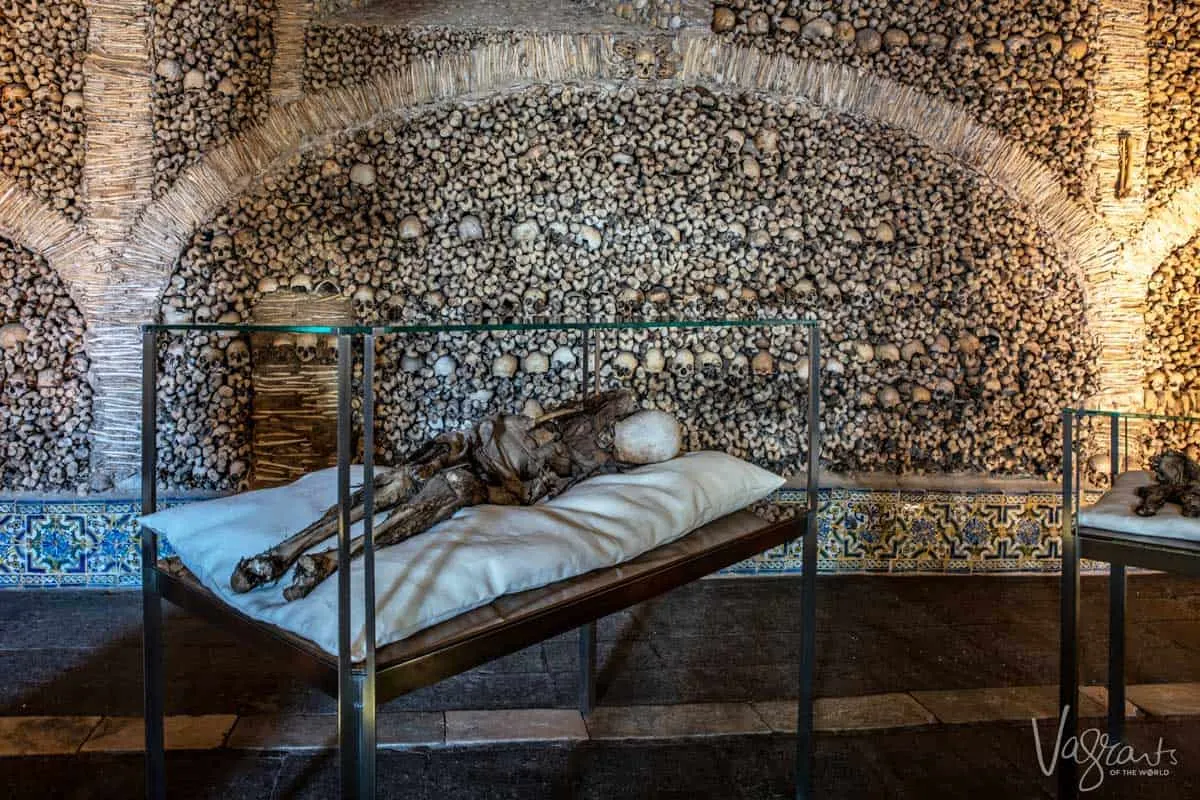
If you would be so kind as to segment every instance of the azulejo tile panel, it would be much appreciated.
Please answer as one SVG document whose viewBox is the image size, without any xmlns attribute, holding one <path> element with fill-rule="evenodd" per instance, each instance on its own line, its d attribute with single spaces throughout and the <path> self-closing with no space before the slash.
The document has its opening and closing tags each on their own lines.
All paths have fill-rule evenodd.
<svg viewBox="0 0 1200 800">
<path fill-rule="evenodd" d="M 1060 497 L 1057 493 L 997 494 L 834 489 L 821 491 L 818 562 L 821 573 L 917 573 L 934 574 L 1051 572 L 1059 570 Z M 140 585 L 139 500 L 0 500 L 0 588 L 43 587 L 130 587 Z M 762 575 L 798 573 L 802 564 L 799 540 L 724 570 L 727 575 Z M 778 499 L 781 506 L 804 504 L 803 491 L 785 491 Z M 168 499 L 160 504 L 165 507 L 186 501 Z"/>
</svg>

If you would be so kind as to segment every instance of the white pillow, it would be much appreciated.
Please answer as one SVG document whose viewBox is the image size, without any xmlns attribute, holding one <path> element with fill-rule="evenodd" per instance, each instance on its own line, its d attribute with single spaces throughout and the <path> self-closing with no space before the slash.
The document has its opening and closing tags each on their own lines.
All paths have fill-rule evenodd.
<svg viewBox="0 0 1200 800">
<path fill-rule="evenodd" d="M 1149 517 L 1138 516 L 1133 510 L 1140 500 L 1136 494 L 1136 488 L 1156 483 L 1150 472 L 1134 471 L 1119 475 L 1112 489 L 1104 494 L 1097 503 L 1080 510 L 1079 521 L 1080 526 L 1139 535 L 1200 541 L 1200 518 L 1183 517 L 1179 504 L 1168 503 L 1154 515 Z"/>
<path fill-rule="evenodd" d="M 699 452 L 627 472 L 590 478 L 550 501 L 532 507 L 483 505 L 464 509 L 420 536 L 376 551 L 376 639 L 382 646 L 487 603 L 499 596 L 537 587 L 629 560 L 761 499 L 784 484 L 783 478 L 721 452 Z M 336 468 L 310 474 L 287 486 L 179 506 L 141 518 L 143 523 L 166 538 L 184 563 L 204 585 L 240 611 L 311 640 L 327 652 L 337 653 L 337 579 L 332 576 L 301 601 L 286 602 L 281 594 L 291 580 L 291 569 L 278 584 L 237 595 L 228 584 L 237 560 L 266 550 L 318 518 L 337 499 Z M 354 659 L 365 658 L 362 588 L 362 558 L 353 561 L 351 618 Z M 362 469 L 355 466 L 351 481 L 361 483 Z M 336 544 L 333 536 L 315 550 Z"/>
</svg>

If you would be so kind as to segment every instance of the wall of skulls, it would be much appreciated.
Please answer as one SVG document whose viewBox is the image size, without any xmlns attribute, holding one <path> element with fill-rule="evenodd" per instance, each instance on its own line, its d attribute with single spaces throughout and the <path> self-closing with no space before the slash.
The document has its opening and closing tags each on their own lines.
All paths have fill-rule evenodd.
<svg viewBox="0 0 1200 800">
<path fill-rule="evenodd" d="M 1031 216 L 994 185 L 898 131 L 797 103 L 694 89 L 625 88 L 538 87 L 474 104 L 434 108 L 414 118 L 343 136 L 296 158 L 197 232 L 175 267 L 164 300 L 164 314 L 176 319 L 248 318 L 259 297 L 274 291 L 338 291 L 351 298 L 359 318 L 396 320 L 669 315 L 818 316 L 825 332 L 826 456 L 834 469 L 1052 474 L 1058 457 L 1057 411 L 1094 384 L 1094 360 L 1077 281 Z M 647 403 L 677 411 L 686 420 L 691 446 L 720 446 L 778 469 L 795 469 L 803 455 L 804 341 L 793 334 L 746 331 L 721 335 L 622 333 L 603 342 L 602 382 L 632 384 Z M 577 395 L 579 343 L 539 333 L 492 340 L 384 340 L 379 369 L 381 459 L 392 460 L 437 429 L 462 425 L 493 409 L 519 410 L 531 398 L 545 407 Z M 165 350 L 162 384 L 164 479 L 173 484 L 226 489 L 220 466 L 247 459 L 250 357 L 245 341 L 197 338 Z M 273 341 L 272 358 L 293 358 L 297 368 L 318 356 L 314 342 Z"/>
<path fill-rule="evenodd" d="M 1149 280 L 1146 317 L 1146 333 L 1150 361 L 1146 384 L 1147 407 L 1152 410 L 1172 414 L 1200 414 L 1200 359 L 1200 321 L 1195 314 L 1195 299 L 1200 283 L 1200 234 L 1163 260 Z M 1159 426 L 1151 432 L 1152 438 L 1148 452 L 1159 452 L 1165 446 L 1190 447 L 1194 456 L 1200 457 L 1200 425 L 1179 423 Z"/>
<path fill-rule="evenodd" d="M 91 390 L 86 379 L 88 361 L 83 348 L 84 320 L 59 279 L 43 258 L 0 238 L 0 370 L 0 489 L 14 491 L 52 491 L 81 489 L 87 483 L 90 450 L 88 439 L 91 411 Z"/>
<path fill-rule="evenodd" d="M 0 170 L 74 219 L 79 219 L 78 191 L 84 151 L 83 62 L 87 47 L 87 18 L 83 0 L 61 0 L 57 2 L 8 2 L 0 10 L 0 117 Z"/>
<path fill-rule="evenodd" d="M 1148 193 L 1151 205 L 1159 205 L 1168 201 L 1172 191 L 1186 184 L 1197 174 L 1196 163 L 1200 156 L 1200 141 L 1194 129 L 1195 121 L 1200 115 L 1200 8 L 1193 3 L 1170 0 L 1149 0 L 1149 27 L 1147 33 L 1150 75 L 1149 134 L 1147 168 Z"/>
<path fill-rule="evenodd" d="M 1066 187 L 1079 196 L 1086 194 L 1093 111 L 1091 94 L 1101 60 L 1093 47 L 1099 24 L 1099 3 L 1094 0 L 1050 0 L 1032 5 L 1024 0 L 999 0 L 969 6 L 924 0 L 897 3 L 890 0 L 834 0 L 766 2 L 759 0 L 730 0 L 714 7 L 713 30 L 743 44 L 801 59 L 832 60 L 866 70 L 962 104 L 973 117 L 1021 142 L 1032 154 L 1064 172 Z"/>
<path fill-rule="evenodd" d="M 684 25 L 684 0 L 575 0 L 583 4 L 612 14 L 620 18 L 645 24 L 664 29 L 676 29 Z"/>
<path fill-rule="evenodd" d="M 308 27 L 303 82 L 306 91 L 322 91 L 339 87 L 350 87 L 375 77 L 402 69 L 417 58 L 444 55 L 484 45 L 515 41 L 517 34 L 500 31 L 470 30 L 454 30 L 439 28 L 412 28 L 402 29 L 371 26 L 324 24 L 317 22 Z"/>
<path fill-rule="evenodd" d="M 155 0 L 153 11 L 155 193 L 162 193 L 185 167 L 199 160 L 201 155 L 261 118 L 268 111 L 275 0 L 248 0 L 244 2 L 200 0 Z"/>
</svg>

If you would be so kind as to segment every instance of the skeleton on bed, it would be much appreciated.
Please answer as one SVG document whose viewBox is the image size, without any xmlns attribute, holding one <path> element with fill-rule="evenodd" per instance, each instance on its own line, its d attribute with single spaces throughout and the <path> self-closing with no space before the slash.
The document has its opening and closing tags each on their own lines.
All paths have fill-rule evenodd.
<svg viewBox="0 0 1200 800">
<path fill-rule="evenodd" d="M 464 432 L 443 433 L 414 451 L 399 468 L 377 468 L 374 477 L 374 504 L 376 513 L 388 512 L 386 518 L 376 523 L 373 534 L 376 547 L 392 545 L 416 535 L 453 515 L 461 508 L 484 503 L 529 505 L 556 495 L 587 477 L 675 457 L 679 450 L 679 428 L 674 419 L 661 412 L 639 412 L 635 398 L 628 391 L 612 391 L 590 397 L 576 405 L 554 410 L 537 419 L 513 415 L 495 415 Z M 295 563 L 294 582 L 283 592 L 288 601 L 304 597 L 337 569 L 337 547 L 305 555 L 305 551 L 338 532 L 338 508 L 335 504 L 310 526 L 265 552 L 240 560 L 231 577 L 231 588 L 241 593 L 278 580 Z M 351 522 L 361 521 L 365 513 L 361 488 L 351 496 Z M 349 544 L 352 559 L 365 548 L 361 535 Z"/>
<path fill-rule="evenodd" d="M 1200 517 L 1200 465 L 1179 451 L 1167 451 L 1153 458 L 1151 464 L 1157 483 L 1137 488 L 1136 492 L 1140 501 L 1134 510 L 1139 516 L 1153 516 L 1168 502 L 1178 503 L 1181 507 L 1181 515 L 1187 517 Z"/>
</svg>

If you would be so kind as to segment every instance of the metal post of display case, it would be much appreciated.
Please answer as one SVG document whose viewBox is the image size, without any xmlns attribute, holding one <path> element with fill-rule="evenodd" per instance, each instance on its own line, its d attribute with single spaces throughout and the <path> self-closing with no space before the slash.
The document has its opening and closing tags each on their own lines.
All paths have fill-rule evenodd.
<svg viewBox="0 0 1200 800">
<path fill-rule="evenodd" d="M 360 790 L 363 798 L 375 798 L 376 758 L 376 642 L 375 551 L 373 537 L 374 497 L 374 406 L 375 334 L 363 335 L 363 438 L 363 501 L 364 505 L 363 528 L 364 545 L 363 558 L 364 626 L 366 652 L 358 700 L 361 704 L 359 715 L 359 732 Z"/>
<path fill-rule="evenodd" d="M 819 499 L 820 439 L 819 415 L 820 403 L 820 347 L 819 330 L 815 325 L 809 328 L 809 348 L 808 451 L 806 485 L 806 529 L 802 544 L 801 613 L 802 618 L 797 736 L 797 776 L 796 797 L 800 800 L 811 798 L 813 793 L 814 672 L 815 668 L 816 640 L 815 632 L 816 616 L 815 609 Z"/>
<path fill-rule="evenodd" d="M 1124 563 L 1112 562 L 1110 566 L 1109 583 L 1110 602 L 1109 607 L 1108 719 L 1109 738 L 1111 743 L 1121 742 L 1123 735 L 1125 696 L 1125 621 L 1126 599 L 1126 571 Z M 1114 489 L 1120 467 L 1119 449 L 1120 445 L 1120 415 L 1113 414 L 1110 419 L 1110 451 L 1111 481 Z"/>
<path fill-rule="evenodd" d="M 1065 737 L 1076 736 L 1078 727 L 1078 657 L 1077 644 L 1079 593 L 1079 544 L 1075 529 L 1074 500 L 1073 425 L 1075 412 L 1069 409 L 1063 412 L 1062 499 L 1061 520 L 1062 566 L 1060 643 L 1060 695 L 1059 708 Z M 1077 767 L 1075 759 L 1059 758 L 1057 762 L 1058 778 L 1058 797 L 1063 800 L 1076 797 L 1077 783 Z"/>
<path fill-rule="evenodd" d="M 338 508 L 338 568 L 337 582 L 338 633 L 338 742 L 340 761 L 341 796 L 346 800 L 359 799 L 361 714 L 361 680 L 356 680 L 352 665 L 351 616 L 351 565 L 350 550 L 351 528 L 351 498 L 350 479 L 352 412 L 351 405 L 353 342 L 351 336 L 339 332 L 337 340 L 337 482 Z"/>
<path fill-rule="evenodd" d="M 144 525 L 140 527 L 142 568 L 145 752 L 145 792 L 148 800 L 164 800 L 166 796 L 165 782 L 163 639 L 163 617 L 157 575 L 158 544 L 156 532 Z M 156 472 L 157 468 L 156 419 L 157 335 L 154 329 L 143 327 L 142 404 L 141 439 L 142 452 L 141 469 L 141 515 L 147 515 L 156 512 Z"/>
<path fill-rule="evenodd" d="M 596 698 L 595 674 L 596 670 L 596 622 L 587 622 L 578 629 L 579 711 L 585 716 L 591 714 L 595 706 Z M 580 397 L 581 401 L 586 398 L 589 390 L 590 360 L 589 342 L 591 334 L 591 327 L 585 326 L 580 330 L 582 342 L 581 392 Z"/>
</svg>

